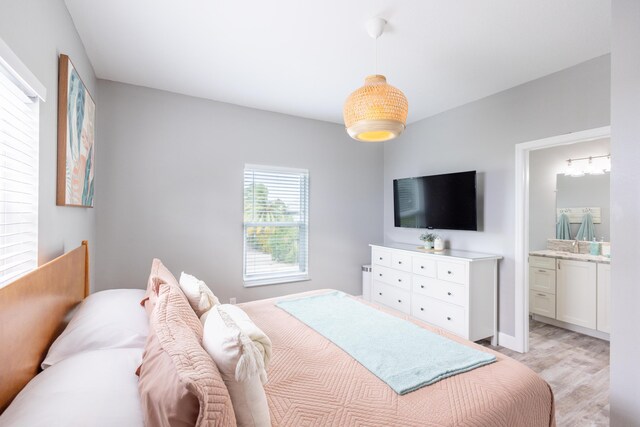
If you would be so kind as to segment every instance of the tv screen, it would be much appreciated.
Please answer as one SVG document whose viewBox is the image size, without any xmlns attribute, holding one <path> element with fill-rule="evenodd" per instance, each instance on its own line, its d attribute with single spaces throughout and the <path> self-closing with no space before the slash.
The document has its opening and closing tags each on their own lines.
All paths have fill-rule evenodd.
<svg viewBox="0 0 640 427">
<path fill-rule="evenodd" d="M 471 230 L 477 231 L 476 192 L 476 171 L 454 173 L 393 180 L 395 227 L 438 229 Z"/>
</svg>

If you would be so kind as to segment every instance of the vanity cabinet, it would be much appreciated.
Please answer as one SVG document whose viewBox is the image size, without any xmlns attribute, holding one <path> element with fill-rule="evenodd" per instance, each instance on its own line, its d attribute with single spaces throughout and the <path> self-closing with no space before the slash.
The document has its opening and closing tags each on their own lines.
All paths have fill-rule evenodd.
<svg viewBox="0 0 640 427">
<path fill-rule="evenodd" d="M 372 301 L 386 306 L 454 333 L 464 338 L 474 341 L 493 336 L 493 344 L 497 343 L 497 261 L 501 257 L 493 255 L 449 250 L 438 253 L 426 253 L 414 245 L 395 244 L 391 245 L 372 245 Z"/>
<path fill-rule="evenodd" d="M 531 256 L 529 260 L 529 284 L 530 292 L 529 296 L 530 306 L 530 312 L 536 314 L 551 318 L 556 318 L 556 278 L 555 259 L 542 257 Z"/>
<path fill-rule="evenodd" d="M 597 264 L 592 262 L 558 259 L 556 271 L 556 319 L 565 322 L 591 329 L 597 329 L 597 276 L 596 272 Z"/>
<path fill-rule="evenodd" d="M 597 329 L 602 332 L 610 333 L 610 318 L 611 268 L 610 264 L 598 264 L 597 269 Z"/>
</svg>

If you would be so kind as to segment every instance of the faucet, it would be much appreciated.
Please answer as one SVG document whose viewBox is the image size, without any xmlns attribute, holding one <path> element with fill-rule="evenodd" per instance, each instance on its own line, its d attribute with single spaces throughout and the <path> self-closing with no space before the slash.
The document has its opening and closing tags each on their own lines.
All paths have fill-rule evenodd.
<svg viewBox="0 0 640 427">
<path fill-rule="evenodd" d="M 573 252 L 575 253 L 579 253 L 579 243 L 578 239 L 575 239 L 572 243 Z"/>
</svg>

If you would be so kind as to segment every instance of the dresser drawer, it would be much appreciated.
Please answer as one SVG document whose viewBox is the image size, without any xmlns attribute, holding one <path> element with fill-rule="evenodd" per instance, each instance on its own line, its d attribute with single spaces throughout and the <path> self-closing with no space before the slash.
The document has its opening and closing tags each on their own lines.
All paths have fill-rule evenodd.
<svg viewBox="0 0 640 427">
<path fill-rule="evenodd" d="M 468 284 L 468 278 L 466 268 L 466 264 L 462 263 L 454 263 L 450 262 L 438 261 L 437 264 L 437 278 L 443 280 L 463 284 Z"/>
<path fill-rule="evenodd" d="M 537 267 L 547 269 L 551 269 L 556 270 L 556 260 L 555 258 L 536 256 L 529 256 L 529 267 Z"/>
<path fill-rule="evenodd" d="M 411 290 L 411 274 L 403 271 L 396 270 L 391 268 L 375 265 L 372 267 L 373 279 L 387 284 L 407 290 Z"/>
<path fill-rule="evenodd" d="M 437 269 L 435 260 L 423 257 L 413 257 L 412 261 L 413 273 L 424 276 L 433 278 L 437 277 Z"/>
<path fill-rule="evenodd" d="M 409 315 L 411 311 L 411 306 L 410 301 L 411 297 L 409 292 L 374 280 L 373 285 L 372 301 L 381 304 L 402 312 Z"/>
<path fill-rule="evenodd" d="M 380 265 L 390 267 L 391 265 L 391 251 L 375 247 L 372 247 L 372 264 L 376 265 Z"/>
<path fill-rule="evenodd" d="M 467 307 L 467 290 L 465 285 L 457 284 L 452 282 L 448 282 L 436 279 L 423 277 L 414 277 L 412 286 L 413 292 L 441 300 L 446 302 L 455 304 L 463 307 Z"/>
<path fill-rule="evenodd" d="M 413 316 L 459 335 L 466 338 L 467 334 L 466 327 L 466 310 L 462 307 L 441 301 L 425 296 L 414 294 L 411 306 L 411 311 Z"/>
<path fill-rule="evenodd" d="M 531 290 L 529 298 L 529 308 L 530 312 L 536 314 L 551 318 L 556 318 L 556 298 L 554 294 Z"/>
<path fill-rule="evenodd" d="M 554 270 L 536 267 L 529 267 L 529 285 L 530 289 L 543 292 L 554 294 L 556 293 L 556 270 Z"/>
<path fill-rule="evenodd" d="M 398 269 L 407 272 L 412 272 L 412 264 L 411 255 L 403 252 L 394 251 L 391 255 L 391 265 L 394 269 Z"/>
</svg>

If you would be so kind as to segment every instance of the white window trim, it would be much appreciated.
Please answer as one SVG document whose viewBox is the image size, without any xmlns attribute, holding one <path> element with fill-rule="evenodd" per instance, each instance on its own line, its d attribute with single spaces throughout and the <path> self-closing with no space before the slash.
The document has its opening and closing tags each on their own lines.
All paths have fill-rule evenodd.
<svg viewBox="0 0 640 427">
<path fill-rule="evenodd" d="M 5 203 L 14 204 L 25 203 L 26 200 L 6 201 L 4 192 L 2 205 L 3 223 L 7 226 L 20 226 L 20 231 L 12 231 L 6 236 L 32 234 L 27 240 L 14 240 L 7 243 L 3 238 L 2 249 L 13 248 L 16 252 L 1 255 L 3 261 L 27 254 L 34 254 L 26 259 L 13 261 L 2 265 L 1 269 L 3 273 L 0 279 L 0 287 L 6 286 L 36 268 L 38 264 L 38 244 L 39 164 L 39 122 L 40 102 L 45 100 L 46 94 L 46 89 L 19 59 L 1 38 L 0 40 L 0 71 L 2 79 L 2 85 L 8 89 L 7 97 L 3 98 L 4 108 L 9 108 L 9 114 L 16 114 L 16 118 L 20 115 L 30 117 L 32 128 L 22 119 L 18 119 L 20 124 L 12 129 L 22 129 L 17 133 L 24 132 L 27 128 L 31 137 L 28 149 L 12 145 L 17 141 L 26 141 L 21 137 L 11 136 L 13 132 L 5 134 L 3 137 L 3 154 L 6 147 L 13 154 L 5 158 L 13 162 L 23 163 L 33 169 L 33 173 L 28 173 L 32 179 L 14 176 L 10 178 L 6 177 L 26 172 L 8 168 L 2 171 L 2 191 L 11 194 L 17 194 L 26 195 L 33 199 L 28 200 L 31 205 L 32 212 L 20 210 L 16 212 L 12 209 L 8 209 Z M 7 223 L 7 216 L 10 212 L 16 215 L 26 215 L 33 214 L 33 220 L 27 222 Z M 11 99 L 15 99 L 18 104 L 23 102 L 27 109 L 13 108 Z M 16 153 L 20 156 L 26 156 L 33 160 L 27 163 L 23 160 L 17 160 Z M 34 192 L 25 193 L 25 189 L 21 185 L 30 185 Z M 33 231 L 24 231 L 22 225 L 29 225 Z M 20 245 L 27 246 L 33 249 L 14 249 Z M 26 267 L 10 273 L 5 273 L 20 266 Z M 15 141 L 10 144 L 4 138 L 11 138 Z M 17 219 L 17 221 L 25 221 L 24 217 Z"/>
<path fill-rule="evenodd" d="M 245 227 L 258 223 L 252 222 L 243 222 L 243 286 L 246 288 L 270 285 L 299 282 L 308 281 L 312 279 L 309 273 L 309 200 L 309 194 L 307 194 L 306 199 L 307 204 L 306 209 L 306 243 L 305 272 L 281 273 L 282 272 L 274 273 L 270 277 L 266 275 L 255 279 L 245 278 L 244 273 L 246 266 L 247 242 L 245 236 Z M 292 174 L 307 174 L 307 192 L 309 192 L 309 171 L 306 169 L 261 165 L 253 164 L 244 164 L 243 173 L 248 169 L 256 171 L 292 173 Z M 275 223 L 279 226 L 293 225 L 298 226 L 299 222 L 291 223 Z M 244 181 L 243 183 L 243 194 L 244 192 Z M 266 223 L 259 223 L 263 225 Z"/>
<path fill-rule="evenodd" d="M 30 98 L 38 97 L 42 102 L 46 102 L 46 88 L 0 37 L 0 66 L 3 66 L 11 75 L 15 79 L 17 83 Z"/>
</svg>

